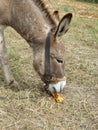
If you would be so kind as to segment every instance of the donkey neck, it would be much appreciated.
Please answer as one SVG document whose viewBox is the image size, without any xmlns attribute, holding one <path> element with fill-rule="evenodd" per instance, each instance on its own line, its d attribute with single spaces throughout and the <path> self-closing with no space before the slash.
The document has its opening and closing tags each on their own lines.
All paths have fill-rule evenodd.
<svg viewBox="0 0 98 130">
<path fill-rule="evenodd" d="M 10 0 L 12 1 L 11 14 L 11 19 L 10 26 L 11 26 L 23 37 L 24 37 L 25 40 L 31 43 L 35 43 L 39 41 L 41 41 L 42 38 L 46 36 L 50 29 L 54 26 L 55 26 L 55 22 L 52 17 L 47 10 L 44 5 L 42 7 L 41 3 L 44 3 L 40 0 L 39 1 L 38 3 L 38 0 L 20 0 L 22 1 L 18 0 Z M 42 10 L 43 7 L 43 12 Z M 46 16 L 47 15 L 49 16 Z"/>
</svg>

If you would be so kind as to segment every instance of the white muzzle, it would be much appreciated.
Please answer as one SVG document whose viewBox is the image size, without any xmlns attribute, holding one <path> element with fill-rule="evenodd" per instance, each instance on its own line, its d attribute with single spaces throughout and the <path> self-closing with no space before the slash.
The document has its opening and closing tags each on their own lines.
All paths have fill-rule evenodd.
<svg viewBox="0 0 98 130">
<path fill-rule="evenodd" d="M 61 81 L 55 84 L 49 84 L 48 88 L 47 86 L 47 91 L 49 91 L 51 93 L 57 93 L 61 92 L 64 88 L 66 84 L 66 79 L 65 81 Z"/>
</svg>

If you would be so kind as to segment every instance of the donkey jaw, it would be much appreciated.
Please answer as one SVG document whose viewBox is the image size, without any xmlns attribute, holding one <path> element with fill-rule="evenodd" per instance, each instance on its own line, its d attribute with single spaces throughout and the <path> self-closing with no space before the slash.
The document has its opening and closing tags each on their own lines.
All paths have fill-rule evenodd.
<svg viewBox="0 0 98 130">
<path fill-rule="evenodd" d="M 55 93 L 61 93 L 59 92 L 63 91 L 64 88 L 66 84 L 66 80 L 62 80 L 62 81 L 57 82 L 59 83 L 55 83 L 49 84 L 50 85 L 46 86 L 47 88 L 46 89 L 50 94 Z"/>
</svg>

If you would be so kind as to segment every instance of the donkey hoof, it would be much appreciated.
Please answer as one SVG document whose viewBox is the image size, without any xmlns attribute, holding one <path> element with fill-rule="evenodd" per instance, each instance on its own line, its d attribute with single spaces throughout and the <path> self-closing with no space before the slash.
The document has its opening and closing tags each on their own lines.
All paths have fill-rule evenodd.
<svg viewBox="0 0 98 130">
<path fill-rule="evenodd" d="M 18 82 L 15 80 L 11 80 L 8 85 L 9 85 L 11 89 L 19 90 L 20 88 Z"/>
</svg>

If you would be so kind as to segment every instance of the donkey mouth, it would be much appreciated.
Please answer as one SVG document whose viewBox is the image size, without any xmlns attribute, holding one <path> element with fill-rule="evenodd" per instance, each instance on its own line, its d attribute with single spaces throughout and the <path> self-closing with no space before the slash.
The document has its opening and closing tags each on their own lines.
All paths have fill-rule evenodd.
<svg viewBox="0 0 98 130">
<path fill-rule="evenodd" d="M 66 84 L 66 81 L 61 81 L 55 84 L 49 84 L 48 89 L 47 87 L 47 91 L 49 91 L 51 93 L 57 93 L 61 92 L 64 88 Z"/>
<path fill-rule="evenodd" d="M 46 92 L 47 90 L 50 94 L 55 93 L 61 93 L 59 92 L 63 91 L 64 88 L 66 84 L 66 81 L 65 76 L 63 79 L 59 79 L 58 82 L 54 83 L 56 82 L 52 83 L 51 83 L 47 85 L 46 86 Z M 64 81 L 64 79 L 65 79 L 65 80 Z"/>
</svg>

